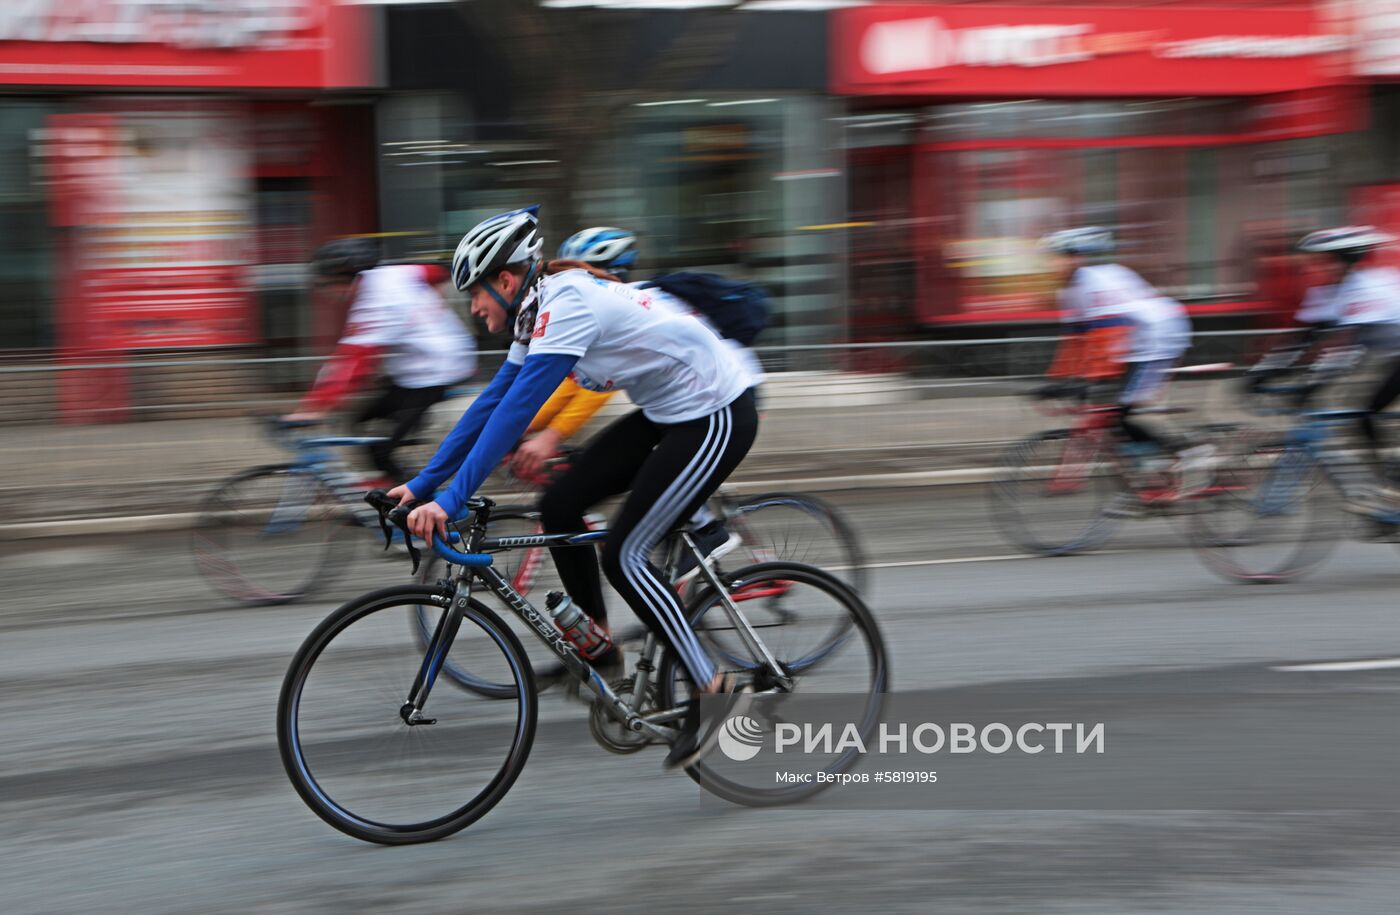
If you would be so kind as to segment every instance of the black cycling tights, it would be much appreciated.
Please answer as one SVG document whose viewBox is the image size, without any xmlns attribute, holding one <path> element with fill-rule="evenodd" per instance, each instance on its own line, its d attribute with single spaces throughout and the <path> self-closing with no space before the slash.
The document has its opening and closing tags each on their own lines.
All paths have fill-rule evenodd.
<svg viewBox="0 0 1400 915">
<path fill-rule="evenodd" d="M 583 513 L 604 499 L 625 492 L 629 493 L 610 524 L 600 560 L 609 582 L 641 621 L 677 650 L 696 684 L 707 684 L 715 669 L 688 625 L 680 599 L 660 570 L 649 560 L 654 547 L 682 519 L 689 518 L 743 459 L 755 439 L 758 421 L 751 389 L 719 411 L 696 420 L 673 424 L 656 424 L 637 410 L 608 426 L 579 454 L 565 474 L 545 491 L 540 502 L 541 519 L 545 532 L 562 533 L 584 530 Z M 568 547 L 551 550 L 558 572 L 571 597 L 593 618 L 602 621 L 606 618 L 598 567 L 591 549 Z"/>
<path fill-rule="evenodd" d="M 1367 414 L 1360 419 L 1361 430 L 1372 448 L 1375 457 L 1379 462 L 1381 449 L 1384 445 L 1373 415 L 1382 412 L 1400 396 L 1400 358 L 1397 358 L 1385 377 L 1376 389 L 1366 406 Z"/>
</svg>

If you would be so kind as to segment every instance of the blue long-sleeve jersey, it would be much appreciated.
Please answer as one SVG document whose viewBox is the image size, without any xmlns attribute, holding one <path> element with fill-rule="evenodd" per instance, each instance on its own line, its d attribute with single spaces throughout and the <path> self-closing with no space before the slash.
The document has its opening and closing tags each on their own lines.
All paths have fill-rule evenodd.
<svg viewBox="0 0 1400 915">
<path fill-rule="evenodd" d="M 563 354 L 528 355 L 521 366 L 507 362 L 459 420 L 422 472 L 406 485 L 417 499 L 428 499 L 454 471 L 456 475 L 447 491 L 436 496 L 437 504 L 451 517 L 456 517 L 471 496 L 518 441 L 539 409 L 571 371 L 579 357 Z"/>
</svg>

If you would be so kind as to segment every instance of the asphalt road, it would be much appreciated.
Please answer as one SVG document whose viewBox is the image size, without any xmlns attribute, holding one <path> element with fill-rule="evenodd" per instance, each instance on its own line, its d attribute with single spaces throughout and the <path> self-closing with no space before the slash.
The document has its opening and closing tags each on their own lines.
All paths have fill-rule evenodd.
<svg viewBox="0 0 1400 915">
<path fill-rule="evenodd" d="M 1400 818 L 1361 802 L 1302 810 L 1162 809 L 1058 809 L 750 810 L 708 800 L 685 775 L 662 771 L 658 751 L 615 757 L 590 742 L 580 709 L 546 693 L 538 739 L 525 772 L 503 804 L 469 830 L 432 845 L 395 848 L 366 846 L 331 830 L 302 806 L 276 758 L 274 713 L 280 680 L 295 646 L 339 599 L 408 575 L 401 560 L 376 558 L 367 539 L 352 570 L 321 599 L 285 608 L 235 609 L 197 580 L 180 536 L 145 536 L 15 544 L 0 557 L 0 727 L 4 764 L 0 779 L 0 908 L 7 912 L 498 911 L 574 908 L 579 911 L 1201 912 L 1391 912 L 1400 893 Z M 1182 692 L 1219 699 L 1266 694 L 1280 722 L 1321 710 L 1334 720 L 1375 723 L 1400 688 L 1400 671 L 1277 671 L 1281 665 L 1400 656 L 1395 587 L 1400 581 L 1400 554 L 1393 545 L 1347 545 L 1310 579 L 1286 588 L 1241 588 L 1210 577 L 1166 521 L 1141 522 L 1098 555 L 1055 560 L 1018 558 L 996 537 L 977 491 L 948 487 L 845 495 L 839 501 L 865 533 L 877 567 L 873 602 L 890 646 L 896 690 L 931 694 L 1044 683 L 1077 695 L 1105 694 L 1163 728 Z M 1318 779 L 1329 778 L 1326 761 L 1300 762 Z"/>
</svg>

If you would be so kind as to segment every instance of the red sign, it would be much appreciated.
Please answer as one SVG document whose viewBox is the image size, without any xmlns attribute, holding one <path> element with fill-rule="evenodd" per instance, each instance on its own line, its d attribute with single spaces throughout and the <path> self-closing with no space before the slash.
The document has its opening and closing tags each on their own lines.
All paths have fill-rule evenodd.
<svg viewBox="0 0 1400 915">
<path fill-rule="evenodd" d="M 842 94 L 1045 97 L 1194 95 L 1227 96 L 1288 92 L 1333 83 L 1342 77 L 1348 37 L 1329 32 L 1312 9 L 1200 9 L 931 6 L 863 6 L 836 13 L 832 31 L 833 91 Z"/>
<path fill-rule="evenodd" d="M 171 3 L 166 0 L 3 0 L 0 4 L 0 84 L 53 85 L 314 88 L 368 85 L 370 78 L 369 30 L 365 7 L 341 5 L 333 0 L 241 0 L 224 3 Z"/>
</svg>

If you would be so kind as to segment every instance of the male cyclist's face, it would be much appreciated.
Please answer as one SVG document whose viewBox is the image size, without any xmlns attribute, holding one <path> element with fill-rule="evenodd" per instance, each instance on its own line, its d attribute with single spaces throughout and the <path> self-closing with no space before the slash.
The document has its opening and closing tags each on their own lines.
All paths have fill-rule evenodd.
<svg viewBox="0 0 1400 915">
<path fill-rule="evenodd" d="M 508 271 L 503 271 L 494 278 L 481 281 L 470 288 L 471 295 L 470 312 L 484 322 L 489 332 L 496 333 L 505 329 L 509 320 L 507 312 L 487 289 L 488 284 L 498 292 L 503 299 L 510 302 L 518 288 L 520 279 Z"/>
</svg>

